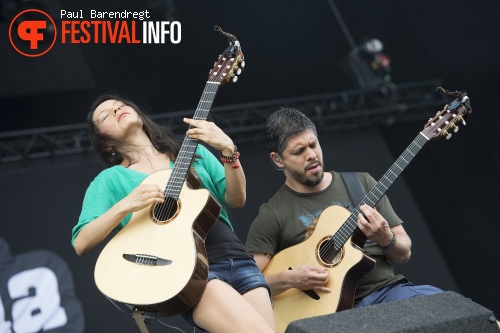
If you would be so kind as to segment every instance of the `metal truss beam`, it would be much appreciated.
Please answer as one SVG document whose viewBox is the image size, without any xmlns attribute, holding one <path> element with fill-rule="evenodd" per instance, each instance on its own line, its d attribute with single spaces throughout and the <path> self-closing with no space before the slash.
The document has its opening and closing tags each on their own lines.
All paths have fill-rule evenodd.
<svg viewBox="0 0 500 333">
<path fill-rule="evenodd" d="M 263 130 L 266 119 L 274 111 L 283 106 L 296 108 L 307 114 L 316 125 L 319 132 L 339 131 L 379 125 L 390 125 L 396 122 L 408 121 L 428 118 L 443 108 L 446 103 L 444 96 L 435 92 L 437 87 L 441 85 L 441 80 L 430 80 L 396 85 L 392 84 L 383 85 L 376 89 L 368 90 L 355 90 L 281 99 L 252 103 L 213 107 L 210 114 L 212 119 L 239 145 L 264 140 Z M 77 124 L 0 133 L 0 165 L 5 163 L 69 155 L 87 152 L 92 150 L 85 123 Z M 182 118 L 194 115 L 194 109 L 160 114 L 150 116 L 160 124 L 168 127 L 182 138 L 187 128 Z"/>
</svg>

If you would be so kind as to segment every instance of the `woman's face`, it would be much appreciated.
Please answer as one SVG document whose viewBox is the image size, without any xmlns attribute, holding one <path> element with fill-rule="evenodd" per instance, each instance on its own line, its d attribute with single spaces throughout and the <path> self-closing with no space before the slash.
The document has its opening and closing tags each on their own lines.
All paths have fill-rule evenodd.
<svg viewBox="0 0 500 333">
<path fill-rule="evenodd" d="M 142 129 L 142 121 L 136 110 L 120 101 L 111 99 L 113 100 L 107 100 L 100 104 L 95 110 L 92 117 L 94 123 L 101 133 L 117 138 L 121 138 L 133 128 L 137 128 Z"/>
</svg>

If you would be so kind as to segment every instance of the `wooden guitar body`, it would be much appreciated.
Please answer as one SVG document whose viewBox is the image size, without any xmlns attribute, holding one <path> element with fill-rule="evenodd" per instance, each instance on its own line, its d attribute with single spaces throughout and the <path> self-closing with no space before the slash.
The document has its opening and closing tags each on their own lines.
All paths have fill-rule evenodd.
<svg viewBox="0 0 500 333">
<path fill-rule="evenodd" d="M 95 282 L 100 291 L 113 300 L 134 306 L 142 310 L 156 313 L 161 316 L 175 315 L 188 309 L 198 301 L 206 287 L 208 271 L 208 261 L 205 248 L 205 238 L 220 213 L 220 206 L 207 189 L 191 189 L 184 183 L 179 199 L 175 216 L 165 223 L 157 223 L 152 216 L 152 208 L 148 207 L 132 214 L 130 222 L 111 239 L 101 253 L 95 266 Z M 163 170 L 150 175 L 141 183 L 152 183 L 164 188 L 173 170 Z M 136 256 L 136 262 L 125 259 L 124 255 Z M 148 264 L 149 257 L 164 259 L 165 262 L 158 260 L 155 264 L 152 258 Z"/>
<path fill-rule="evenodd" d="M 264 275 L 271 275 L 306 264 L 321 267 L 327 267 L 329 271 L 329 279 L 326 286 L 333 291 L 329 293 L 314 291 L 304 291 L 293 288 L 273 297 L 274 306 L 273 311 L 278 332 L 284 332 L 289 323 L 295 320 L 333 313 L 342 310 L 352 308 L 355 291 L 360 278 L 375 265 L 375 261 L 363 253 L 359 246 L 348 240 L 331 264 L 324 261 L 331 261 L 320 256 L 320 250 L 325 241 L 331 238 L 332 231 L 336 231 L 351 213 L 343 207 L 334 205 L 324 210 L 319 219 L 314 233 L 305 241 L 282 251 L 275 255 L 263 271 Z"/>
</svg>

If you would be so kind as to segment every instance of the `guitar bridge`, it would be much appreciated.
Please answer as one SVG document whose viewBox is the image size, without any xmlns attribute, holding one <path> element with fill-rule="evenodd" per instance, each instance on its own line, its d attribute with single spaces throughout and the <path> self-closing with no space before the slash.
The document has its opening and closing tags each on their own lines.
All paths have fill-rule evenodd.
<svg viewBox="0 0 500 333">
<path fill-rule="evenodd" d="M 172 263 L 172 260 L 165 259 L 150 255 L 144 254 L 135 254 L 137 255 L 129 254 L 123 254 L 123 258 L 131 262 L 133 262 L 141 265 L 156 266 L 163 266 L 168 265 Z"/>
<path fill-rule="evenodd" d="M 320 298 L 320 297 L 314 290 L 310 289 L 311 290 L 302 290 L 306 295 L 315 300 L 319 300 Z M 292 270 L 291 266 L 290 268 L 289 266 L 288 270 Z"/>
</svg>

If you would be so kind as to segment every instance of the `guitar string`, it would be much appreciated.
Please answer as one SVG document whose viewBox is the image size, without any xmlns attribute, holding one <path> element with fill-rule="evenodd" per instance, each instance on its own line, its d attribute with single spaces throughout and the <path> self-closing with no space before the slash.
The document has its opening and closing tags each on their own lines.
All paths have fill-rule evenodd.
<svg viewBox="0 0 500 333">
<path fill-rule="evenodd" d="M 180 193 L 190 165 L 187 160 L 191 160 L 197 145 L 198 140 L 190 138 L 186 135 L 182 146 L 176 161 L 177 169 L 175 166 L 167 185 L 167 187 L 164 192 L 165 199 L 173 197 L 174 200 L 167 200 L 167 205 L 161 205 L 159 210 L 162 217 L 167 213 L 170 217 L 174 209 L 177 204 L 177 200 Z M 204 119 L 203 112 L 205 111 L 204 107 L 205 99 L 208 94 L 215 94 L 215 88 L 212 92 L 210 83 L 208 81 L 203 93 L 193 119 Z M 189 129 L 193 128 L 191 125 Z"/>
<path fill-rule="evenodd" d="M 414 140 L 411 144 L 390 168 L 382 178 L 355 209 L 351 214 L 347 220 L 332 237 L 333 242 L 329 241 L 327 245 L 320 251 L 320 255 L 331 254 L 337 250 L 338 252 L 355 230 L 357 226 L 357 216 L 360 211 L 360 207 L 364 204 L 368 202 L 372 208 L 380 199 L 404 169 L 400 167 L 402 160 L 408 163 L 415 155 L 411 152 L 412 148 L 411 147 L 415 144 L 421 148 Z M 388 177 L 391 173 L 396 177 L 392 180 Z M 396 167 L 400 169 L 397 174 L 393 171 Z M 379 196 L 375 195 L 375 191 L 380 192 Z M 379 189 L 382 185 L 385 189 L 382 191 Z M 390 184 L 386 185 L 386 180 L 388 180 Z M 407 156 L 411 155 L 411 157 Z"/>
<path fill-rule="evenodd" d="M 177 204 L 177 200 L 182 188 L 184 182 L 189 171 L 189 167 L 183 167 L 186 169 L 182 171 L 182 164 L 191 165 L 192 157 L 199 141 L 192 139 L 186 135 L 184 141 L 188 147 L 184 150 L 182 148 L 177 159 L 181 163 L 179 168 L 174 168 L 172 175 L 173 181 L 169 180 L 167 187 L 164 192 L 165 199 L 172 197 L 175 200 L 168 200 L 166 205 L 162 205 L 159 210 L 162 216 L 166 213 L 173 213 L 173 210 Z M 217 90 L 220 85 L 220 79 L 224 72 L 219 71 L 215 77 L 215 82 L 209 80 L 206 85 L 193 119 L 199 119 L 206 120 Z M 178 189 L 175 190 L 175 185 L 172 184 L 177 184 Z M 170 191 L 171 187 L 174 187 L 174 190 Z M 182 172 L 176 171 L 181 168 Z M 186 162 L 189 158 L 189 163 Z M 188 128 L 191 129 L 192 125 Z M 171 184 L 170 188 L 168 184 Z M 226 59 L 223 64 L 227 61 Z M 207 95 L 209 95 L 207 100 Z"/>
<path fill-rule="evenodd" d="M 179 169 L 178 168 L 173 176 L 173 182 L 177 183 L 177 187 L 173 187 L 174 191 L 171 191 L 170 195 L 177 199 L 182 189 L 182 187 L 191 163 L 192 157 L 198 143 L 198 140 L 186 137 L 186 149 L 179 156 Z M 204 111 L 205 111 L 204 107 L 206 95 L 214 92 L 209 91 L 204 93 L 202 99 L 193 119 L 203 119 L 207 118 L 203 116 Z M 175 200 L 171 202 L 171 206 L 175 205 Z M 182 171 L 178 171 L 180 169 Z"/>
<path fill-rule="evenodd" d="M 174 195 L 176 190 L 175 188 L 179 182 L 179 179 L 185 179 L 181 176 L 176 176 L 177 172 L 173 172 L 174 177 L 170 177 L 169 182 L 172 186 L 166 188 L 163 193 L 165 199 Z M 187 145 L 182 145 L 188 148 L 179 152 L 178 161 L 180 161 L 180 167 L 176 169 L 174 166 L 174 171 L 179 170 L 182 166 L 182 161 L 186 159 L 189 154 L 189 150 L 192 146 L 191 140 L 186 136 L 185 141 Z M 165 216 L 165 212 L 172 212 L 173 206 L 178 203 L 173 201 L 171 202 L 167 201 L 167 205 L 160 205 L 160 209 L 156 210 L 154 209 L 158 206 L 153 207 L 153 212 L 159 216 Z M 204 104 L 207 93 L 207 89 L 210 94 L 208 82 L 202 95 L 202 98 L 199 104 Z M 144 238 L 142 243 L 147 243 L 149 238 L 143 237 Z M 154 228 L 155 224 L 154 223 L 149 225 L 149 229 Z M 150 235 L 147 233 L 143 233 L 143 235 Z M 196 110 L 200 110 L 199 106 Z M 172 188 L 173 186 L 173 190 L 168 190 Z M 161 221 L 161 217 L 159 220 Z M 192 126 L 189 127 L 192 128 Z"/>
<path fill-rule="evenodd" d="M 372 207 L 375 205 L 405 168 L 423 145 L 426 141 L 425 137 L 419 137 L 421 145 L 418 144 L 416 140 L 410 145 L 396 162 L 388 171 L 377 185 L 370 192 L 365 199 L 356 208 L 355 212 L 349 217 L 349 224 L 344 224 L 333 237 L 334 245 L 337 240 L 337 243 L 343 245 L 352 234 L 357 227 L 357 215 L 359 214 L 361 205 L 366 203 L 370 203 Z M 339 251 L 342 246 L 336 246 L 333 250 Z M 401 167 L 405 163 L 401 163 L 402 160 L 407 162 L 405 166 Z M 375 195 L 376 190 L 381 194 Z M 397 168 L 400 170 L 396 170 L 397 174 L 393 171 Z M 385 187 L 381 192 L 380 187 Z M 419 148 L 415 151 L 415 145 Z M 332 250 L 328 246 L 326 250 Z M 338 242 L 339 238 L 342 242 Z M 351 229 L 346 231 L 349 227 Z"/>
<path fill-rule="evenodd" d="M 339 251 L 353 233 L 357 227 L 357 217 L 360 212 L 360 207 L 364 204 L 368 204 L 373 208 L 392 184 L 399 176 L 427 141 L 424 137 L 419 134 L 405 150 L 392 166 L 388 170 L 381 179 L 360 203 L 356 207 L 347 219 L 327 243 L 324 247 L 320 249 L 319 254 L 320 258 L 327 256 Z M 380 194 L 378 195 L 374 194 L 377 190 Z M 381 192 L 380 187 L 385 187 Z M 390 174 L 394 175 L 389 178 Z"/>
<path fill-rule="evenodd" d="M 447 108 L 440 113 L 441 118 L 440 118 L 433 123 L 433 125 L 426 128 L 419 134 L 421 134 L 412 144 L 415 143 L 419 147 L 415 153 L 412 153 L 413 149 L 411 144 L 402 155 L 403 159 L 408 161 L 407 163 L 408 165 L 411 160 L 418 152 L 426 142 L 428 138 L 433 136 L 434 128 L 440 128 L 440 126 L 444 124 L 446 125 L 445 129 L 451 125 L 449 119 L 453 120 L 453 118 L 457 116 Z M 351 233 L 348 232 L 343 235 L 348 237 L 344 237 L 344 243 Z M 416 140 L 420 137 L 420 142 L 423 143 L 421 147 Z M 395 166 L 399 166 L 399 163 L 395 163 Z M 340 230 L 342 234 L 345 228 Z M 448 113 L 447 117 L 442 114 Z M 408 157 L 408 153 L 413 156 Z M 400 173 L 403 171 L 402 169 L 399 173 Z M 397 177 L 400 175 L 396 175 L 396 179 Z M 358 213 L 360 211 L 355 211 Z M 425 140 L 421 139 L 424 138 Z M 375 189 L 378 190 L 378 188 Z"/>
<path fill-rule="evenodd" d="M 324 256 L 339 251 L 357 227 L 357 216 L 360 212 L 360 207 L 368 201 L 372 207 L 376 204 L 392 184 L 399 176 L 424 145 L 433 135 L 435 128 L 439 128 L 445 123 L 445 127 L 442 129 L 447 129 L 450 127 L 453 120 L 460 113 L 460 109 L 455 113 L 446 108 L 444 110 L 440 112 L 440 117 L 431 126 L 424 128 L 409 146 L 370 192 L 367 196 L 356 208 L 346 221 L 332 237 L 333 243 L 329 241 L 327 245 L 320 250 L 319 254 Z M 376 190 L 380 193 L 379 197 L 375 196 L 375 200 L 369 197 L 373 195 Z M 389 179 L 390 172 L 395 176 L 393 180 Z M 389 185 L 385 185 L 384 178 L 389 180 Z M 382 192 L 379 189 L 380 185 L 386 187 Z M 401 160 L 405 161 L 406 165 L 399 167 L 402 165 Z M 335 244 L 341 244 L 342 246 L 335 246 Z M 394 170 L 396 166 L 400 170 Z M 340 238 L 340 242 L 336 241 Z M 418 148 L 414 149 L 416 145 Z"/>
<path fill-rule="evenodd" d="M 207 81 L 207 87 L 206 87 L 199 104 L 197 111 L 206 112 L 207 116 L 212 104 L 217 90 L 220 85 L 218 82 Z M 186 178 L 182 176 L 183 173 L 179 174 L 177 171 L 172 178 L 178 182 L 182 179 L 182 184 Z M 178 160 L 187 159 L 185 155 L 191 155 L 181 151 Z M 206 91 L 208 86 L 210 88 L 209 83 L 215 83 L 215 86 L 212 85 L 213 91 Z M 198 139 L 196 142 L 188 148 L 193 149 L 193 154 L 197 145 Z M 204 99 L 207 93 L 213 95 L 208 101 Z M 216 76 L 216 81 L 224 74 L 219 71 Z M 172 203 L 168 205 L 168 209 L 172 210 L 175 204 L 172 200 Z M 187 138 L 185 140 L 188 144 L 191 140 L 191 144 L 193 143 L 193 139 Z M 195 112 L 195 119 L 206 119 L 206 116 L 202 117 L 197 117 Z M 208 107 L 205 109 L 203 104 L 208 102 Z M 171 195 L 174 193 L 169 193 L 167 187 L 166 195 Z M 182 163 L 189 164 L 186 162 L 180 162 Z M 178 195 L 174 195 L 174 198 Z M 178 192 L 180 193 L 180 189 Z M 191 158 L 188 159 L 191 160 Z M 191 164 L 191 162 L 188 163 Z M 182 189 L 182 187 L 179 188 Z"/>
</svg>

